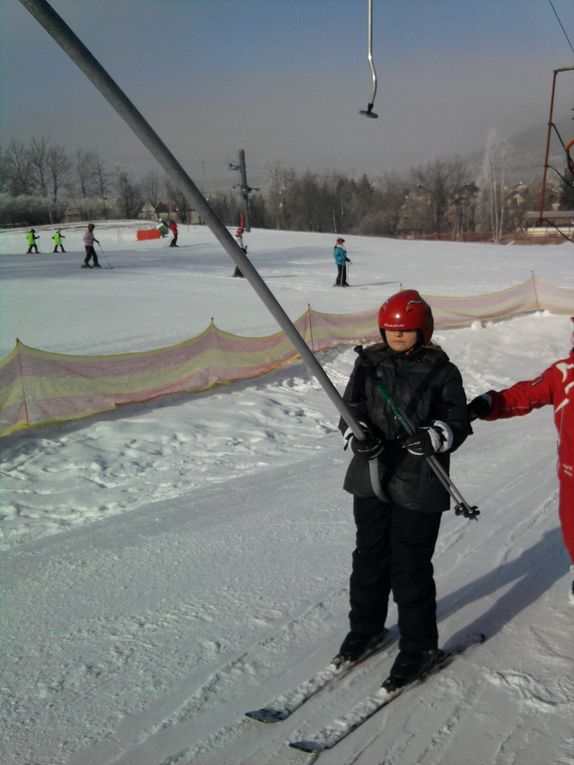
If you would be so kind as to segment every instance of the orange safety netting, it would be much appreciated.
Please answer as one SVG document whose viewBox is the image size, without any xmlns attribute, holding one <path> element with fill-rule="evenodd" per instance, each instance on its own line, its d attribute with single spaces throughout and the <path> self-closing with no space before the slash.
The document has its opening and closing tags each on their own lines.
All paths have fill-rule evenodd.
<svg viewBox="0 0 574 765">
<path fill-rule="evenodd" d="M 18 341 L 13 351 L 0 362 L 0 438 L 24 428 L 38 427 L 83 417 L 111 410 L 120 405 L 147 401 L 171 394 L 205 391 L 215 385 L 257 377 L 297 359 L 298 355 L 283 332 L 263 337 L 245 337 L 223 332 L 212 322 L 200 335 L 173 346 L 145 352 L 100 356 L 81 356 L 57 354 L 29 347 Z M 432 308 L 437 329 L 467 326 L 478 320 L 495 320 L 515 316 L 537 310 L 546 310 L 555 314 L 574 315 L 574 290 L 558 288 L 533 277 L 523 283 L 500 292 L 469 297 L 425 296 Z M 309 308 L 294 324 L 312 350 L 316 351 L 378 338 L 377 308 L 357 314 L 330 314 L 317 312 Z"/>
</svg>

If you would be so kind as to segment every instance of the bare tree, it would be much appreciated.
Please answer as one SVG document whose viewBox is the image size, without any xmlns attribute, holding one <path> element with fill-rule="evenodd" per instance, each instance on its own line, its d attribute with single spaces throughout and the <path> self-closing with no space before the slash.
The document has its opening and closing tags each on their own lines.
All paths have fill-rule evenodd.
<svg viewBox="0 0 574 765">
<path fill-rule="evenodd" d="M 414 182 L 418 189 L 429 195 L 432 209 L 435 232 L 440 235 L 446 228 L 448 208 L 459 189 L 463 187 L 471 181 L 467 165 L 458 157 L 450 160 L 442 159 L 433 160 L 422 166 L 415 167 L 412 172 Z"/>
<path fill-rule="evenodd" d="M 279 161 L 268 166 L 268 173 L 269 181 L 268 185 L 267 204 L 269 211 L 269 217 L 273 220 L 276 229 L 286 228 L 287 204 L 287 192 L 295 177 L 294 170 L 285 170 Z"/>
<path fill-rule="evenodd" d="M 33 174 L 35 188 L 40 191 L 41 196 L 47 199 L 49 194 L 48 189 L 48 162 L 49 140 L 44 137 L 40 139 L 32 138 L 28 152 Z"/>
<path fill-rule="evenodd" d="M 408 194 L 408 185 L 405 179 L 397 173 L 388 173 L 383 176 L 380 183 L 381 191 L 381 207 L 384 223 L 384 228 L 382 233 L 392 237 L 397 236 L 400 225 L 402 212 L 405 201 Z"/>
<path fill-rule="evenodd" d="M 151 171 L 143 178 L 140 186 L 145 199 L 153 206 L 156 211 L 162 199 L 162 195 L 164 191 L 164 183 L 158 173 L 154 171 Z"/>
<path fill-rule="evenodd" d="M 168 204 L 171 210 L 175 212 L 180 222 L 185 223 L 189 222 L 190 201 L 189 200 L 184 193 L 177 188 L 166 178 L 165 183 Z"/>
<path fill-rule="evenodd" d="M 504 224 L 506 163 L 508 154 L 508 145 L 500 139 L 495 129 L 491 129 L 488 135 L 480 173 L 477 184 L 481 191 L 481 199 L 482 217 L 492 234 L 492 238 L 496 242 L 500 241 Z"/>
<path fill-rule="evenodd" d="M 142 206 L 142 197 L 140 189 L 138 185 L 134 183 L 128 171 L 117 167 L 116 172 L 116 187 L 118 194 L 118 200 L 121 212 L 124 217 L 128 219 L 133 219 L 137 218 Z"/>
<path fill-rule="evenodd" d="M 28 150 L 24 143 L 13 139 L 8 146 L 5 155 L 5 171 L 6 183 L 9 193 L 13 196 L 30 195 L 33 191 L 33 171 Z"/>
<path fill-rule="evenodd" d="M 8 182 L 6 162 L 6 152 L 0 145 L 0 193 L 8 192 Z"/>
<path fill-rule="evenodd" d="M 51 190 L 53 204 L 56 204 L 60 190 L 64 183 L 68 180 L 71 168 L 71 161 L 64 147 L 60 145 L 54 144 L 49 147 L 47 159 L 48 174 Z"/>
<path fill-rule="evenodd" d="M 88 208 L 88 198 L 93 195 L 96 190 L 96 157 L 95 152 L 78 149 L 74 155 L 73 160 L 73 169 L 75 180 L 79 189 L 83 204 L 86 217 L 90 217 L 90 211 Z"/>
<path fill-rule="evenodd" d="M 231 192 L 219 192 L 209 195 L 208 200 L 210 205 L 215 212 L 218 218 L 226 225 L 233 226 L 237 226 L 239 222 L 239 209 L 237 203 L 237 195 Z"/>
<path fill-rule="evenodd" d="M 99 196 L 102 201 L 103 206 L 104 218 L 108 219 L 108 208 L 107 201 L 109 185 L 109 177 L 103 161 L 99 153 L 94 151 L 94 160 L 95 182 L 96 189 Z"/>
</svg>

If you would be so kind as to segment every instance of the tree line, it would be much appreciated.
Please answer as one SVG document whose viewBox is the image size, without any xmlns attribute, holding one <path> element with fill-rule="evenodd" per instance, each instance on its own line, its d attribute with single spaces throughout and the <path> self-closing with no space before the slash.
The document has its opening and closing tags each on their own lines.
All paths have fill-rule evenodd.
<svg viewBox="0 0 574 765">
<path fill-rule="evenodd" d="M 277 163 L 268 166 L 266 190 L 249 195 L 249 219 L 253 227 L 398 237 L 446 236 L 460 240 L 475 232 L 486 232 L 497 241 L 505 231 L 512 231 L 521 226 L 524 212 L 538 208 L 541 185 L 506 187 L 505 182 L 505 159 L 507 148 L 492 131 L 488 141 L 479 175 L 475 177 L 464 160 L 458 157 L 437 159 L 412 167 L 407 174 L 387 173 L 371 178 L 364 174 L 358 180 L 336 172 L 321 174 L 310 172 L 298 173 Z M 0 225 L 60 224 L 69 220 L 92 218 L 138 218 L 146 204 L 156 218 L 173 216 L 183 223 L 190 222 L 192 212 L 183 194 L 166 178 L 153 171 L 137 181 L 127 169 L 119 167 L 109 170 L 99 152 L 79 149 L 72 153 L 46 138 L 33 138 L 28 142 L 13 140 L 4 148 L 0 147 Z M 244 202 L 242 197 L 231 190 L 207 195 L 208 201 L 225 225 L 237 225 Z M 564 189 L 548 187 L 548 204 L 554 201 L 566 207 L 572 202 L 565 184 Z"/>
</svg>

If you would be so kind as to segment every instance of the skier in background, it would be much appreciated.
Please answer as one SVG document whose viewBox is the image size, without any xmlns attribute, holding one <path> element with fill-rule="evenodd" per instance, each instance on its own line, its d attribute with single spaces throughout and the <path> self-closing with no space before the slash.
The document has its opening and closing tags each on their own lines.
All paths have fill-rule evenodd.
<svg viewBox="0 0 574 765">
<path fill-rule="evenodd" d="M 90 259 L 93 259 L 93 267 L 97 268 L 101 267 L 98 260 L 97 254 L 94 248 L 94 243 L 100 243 L 95 237 L 93 231 L 94 233 L 95 224 L 89 223 L 83 238 L 86 254 L 81 268 L 91 268 Z"/>
<path fill-rule="evenodd" d="M 245 254 L 247 254 L 247 247 L 243 241 L 243 235 L 245 230 L 241 222 L 236 231 L 235 236 L 238 244 Z M 233 276 L 236 277 L 245 278 L 238 266 L 236 266 L 234 272 Z"/>
<path fill-rule="evenodd" d="M 61 229 L 57 229 L 54 234 L 52 238 L 55 244 L 53 252 L 54 253 L 58 252 L 58 247 L 61 247 L 61 252 L 65 254 L 65 249 L 64 249 L 62 240 L 65 238 L 61 233 Z"/>
<path fill-rule="evenodd" d="M 339 237 L 336 241 L 333 251 L 333 257 L 337 266 L 337 277 L 334 286 L 339 286 L 346 287 L 350 286 L 347 281 L 346 263 L 351 262 L 347 256 L 345 248 L 343 247 L 345 240 Z"/>
<path fill-rule="evenodd" d="M 440 347 L 430 343 L 435 325 L 431 309 L 416 290 L 404 290 L 390 297 L 380 308 L 378 321 L 382 341 L 364 350 L 358 346 L 359 354 L 343 397 L 364 429 L 365 439 L 358 441 L 342 419 L 338 427 L 349 442 L 354 456 L 347 470 L 343 488 L 353 495 L 353 509 L 356 526 L 356 543 L 350 580 L 350 629 L 339 650 L 338 659 L 355 662 L 384 640 L 389 595 L 391 591 L 398 608 L 399 652 L 383 685 L 387 689 L 401 687 L 422 676 L 439 660 L 436 597 L 432 560 L 443 513 L 450 507 L 450 494 L 436 478 L 425 457 L 435 455 L 447 473 L 450 454 L 464 442 L 470 430 L 466 410 L 466 398 L 460 372 Z M 408 437 L 377 385 L 381 381 L 397 405 L 408 412 L 416 431 Z M 369 460 L 376 460 L 383 490 L 389 499 L 383 501 L 376 496 L 371 486 Z"/>
<path fill-rule="evenodd" d="M 169 229 L 172 233 L 172 237 L 169 247 L 177 247 L 178 234 L 178 230 L 177 223 L 172 218 L 169 223 Z"/>
<path fill-rule="evenodd" d="M 38 248 L 36 242 L 40 236 L 35 234 L 35 230 L 33 228 L 28 232 L 27 237 L 28 249 L 26 254 L 32 254 L 33 250 L 38 255 Z"/>
<path fill-rule="evenodd" d="M 525 415 L 536 409 L 552 403 L 554 411 L 554 420 L 558 433 L 558 459 L 557 470 L 559 481 L 559 515 L 564 543 L 571 560 L 570 572 L 572 580 L 569 584 L 569 601 L 574 604 L 574 330 L 570 342 L 571 348 L 569 355 L 565 358 L 558 360 L 533 380 L 521 381 L 506 389 L 498 391 L 491 390 L 474 398 L 468 405 L 467 411 L 470 420 L 479 419 L 489 421 Z"/>
</svg>

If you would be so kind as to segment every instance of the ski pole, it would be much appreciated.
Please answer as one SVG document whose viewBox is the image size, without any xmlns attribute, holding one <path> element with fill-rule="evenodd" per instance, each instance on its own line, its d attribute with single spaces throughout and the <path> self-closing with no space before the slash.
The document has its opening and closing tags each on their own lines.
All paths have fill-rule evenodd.
<svg viewBox="0 0 574 765">
<path fill-rule="evenodd" d="M 366 439 L 365 433 L 312 351 L 247 256 L 234 240 L 209 203 L 178 161 L 144 117 L 92 54 L 46 0 L 20 0 L 21 3 L 73 61 L 132 130 L 156 160 L 173 183 L 188 198 L 226 252 L 239 268 L 301 357 L 354 435 L 360 442 Z M 369 460 L 369 467 L 373 491 L 381 499 L 385 498 L 379 479 L 377 460 Z"/>
<path fill-rule="evenodd" d="M 470 506 L 466 501 L 461 493 L 455 485 L 436 457 L 434 455 L 425 458 L 427 462 L 441 483 L 456 503 L 455 508 L 455 514 L 463 516 L 470 519 L 477 519 L 480 512 L 476 506 Z M 380 391 L 392 412 L 397 418 L 408 436 L 415 434 L 415 428 L 410 420 L 393 399 L 389 391 L 381 381 L 377 381 L 376 388 Z"/>
<path fill-rule="evenodd" d="M 108 269 L 112 269 L 112 267 L 100 243 L 98 241 L 98 245 L 100 249 L 100 252 L 103 257 L 105 262 Z"/>
</svg>

